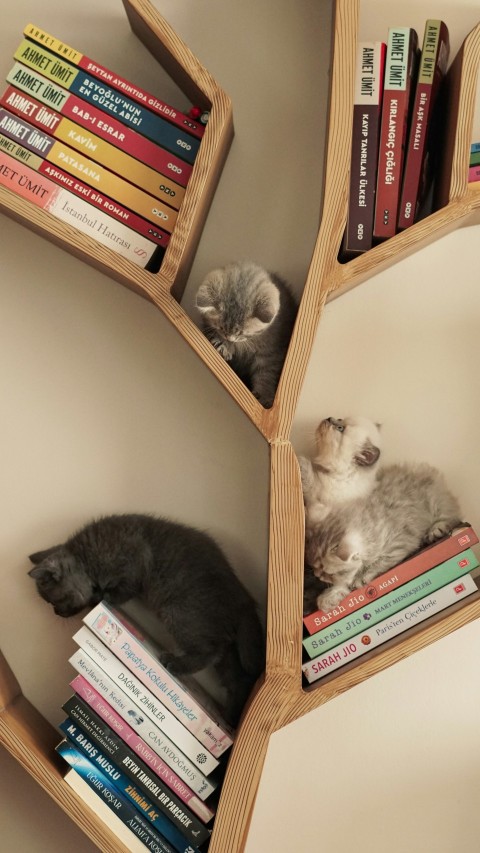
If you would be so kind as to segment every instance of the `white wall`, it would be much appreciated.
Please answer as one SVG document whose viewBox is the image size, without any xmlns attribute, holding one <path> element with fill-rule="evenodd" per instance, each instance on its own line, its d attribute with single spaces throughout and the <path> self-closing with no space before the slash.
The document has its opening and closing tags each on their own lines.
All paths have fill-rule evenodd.
<svg viewBox="0 0 480 853">
<path fill-rule="evenodd" d="M 268 515 L 268 449 L 260 436 L 154 307 L 10 220 L 2 216 L 2 277 L 0 287 L 0 463 L 0 571 L 2 598 L 0 645 L 27 695 L 53 724 L 60 721 L 72 673 L 66 662 L 79 619 L 61 620 L 38 598 L 27 574 L 29 553 L 58 541 L 96 513 L 132 510 L 160 512 L 209 529 L 225 547 L 236 569 L 263 605 L 265 597 Z M 477 228 L 463 229 L 366 283 L 326 308 L 301 397 L 292 437 L 297 451 L 308 451 L 316 422 L 325 415 L 361 412 L 384 422 L 385 458 L 425 458 L 443 468 L 460 497 L 468 520 L 480 528 L 476 486 L 480 475 L 476 423 L 479 412 L 477 323 L 479 318 Z M 191 314 L 195 289 L 211 266 L 248 256 L 284 274 L 301 293 L 318 225 L 329 62 L 329 4 L 305 0 L 222 2 L 218 0 L 156 0 L 157 6 L 233 99 L 236 134 L 199 248 L 184 303 Z M 391 778 L 390 731 L 397 733 L 396 761 L 405 761 L 394 814 L 397 826 L 409 802 L 434 790 L 425 825 L 436 841 L 429 849 L 417 834 L 422 818 L 413 816 L 408 849 L 446 851 L 441 817 L 452 804 L 451 788 L 438 785 L 438 770 L 431 757 L 447 754 L 455 785 L 460 844 L 455 850 L 472 850 L 469 820 L 478 830 L 474 794 L 479 778 L 467 755 L 479 751 L 470 709 L 479 703 L 480 686 L 473 656 L 454 664 L 480 637 L 475 624 L 323 707 L 272 738 L 248 844 L 248 852 L 327 849 L 367 851 L 372 849 L 370 828 L 359 834 L 359 819 L 339 837 L 339 794 L 356 801 L 360 816 L 373 814 L 366 757 L 346 778 L 354 738 L 374 706 L 380 746 L 372 752 L 376 774 Z M 7 73 L 24 25 L 31 21 L 180 107 L 183 101 L 130 31 L 120 0 L 45 1 L 40 8 L 30 0 L 16 0 L 1 23 L 0 77 Z M 93 847 L 7 756 L 0 754 L 1 849 L 89 850 Z M 444 14 L 456 46 L 478 17 L 478 0 L 455 2 L 455 21 L 447 3 L 422 4 L 422 16 L 413 2 L 401 4 L 406 21 L 422 28 L 424 16 Z M 408 773 L 410 744 L 425 717 L 421 686 L 427 683 L 432 732 L 423 774 Z M 382 20 L 373 2 L 362 25 L 379 38 Z M 445 692 L 457 697 L 457 730 L 445 716 Z M 307 759 L 330 775 L 307 785 Z M 25 795 L 34 804 L 29 822 L 22 819 Z M 277 821 L 291 802 L 294 820 Z M 389 25 L 388 4 L 382 4 L 383 26 Z M 281 773 L 287 757 L 291 788 Z M 409 723 L 398 725 L 407 710 Z"/>
</svg>

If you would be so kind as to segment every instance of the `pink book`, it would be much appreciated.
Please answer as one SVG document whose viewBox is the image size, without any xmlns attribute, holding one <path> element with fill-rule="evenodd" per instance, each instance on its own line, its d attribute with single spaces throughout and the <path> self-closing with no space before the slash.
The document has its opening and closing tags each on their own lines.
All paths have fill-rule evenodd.
<svg viewBox="0 0 480 853">
<path fill-rule="evenodd" d="M 117 735 L 127 744 L 131 750 L 137 753 L 144 763 L 174 791 L 185 804 L 203 820 L 208 820 L 212 816 L 209 808 L 202 801 L 213 792 L 215 785 L 209 782 L 202 792 L 194 793 L 177 775 L 172 769 L 165 764 L 162 760 L 115 711 L 105 700 L 89 683 L 83 676 L 78 675 L 69 683 L 77 695 L 87 703 L 97 715 L 103 719 L 113 731 Z"/>
</svg>

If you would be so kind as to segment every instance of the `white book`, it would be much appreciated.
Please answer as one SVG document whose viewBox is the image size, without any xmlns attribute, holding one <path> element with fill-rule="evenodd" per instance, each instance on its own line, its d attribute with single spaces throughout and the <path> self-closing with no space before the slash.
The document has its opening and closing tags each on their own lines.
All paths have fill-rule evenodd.
<svg viewBox="0 0 480 853">
<path fill-rule="evenodd" d="M 165 735 L 173 741 L 184 754 L 200 767 L 207 776 L 219 765 L 219 761 L 207 750 L 203 747 L 199 741 L 120 661 L 97 636 L 84 624 L 72 638 L 101 668 L 139 707 Z"/>
<path fill-rule="evenodd" d="M 395 636 L 405 631 L 463 598 L 478 591 L 477 584 L 471 574 L 466 574 L 401 611 L 389 617 L 376 625 L 304 664 L 302 670 L 309 683 L 313 683 L 356 658 L 361 656 Z"/>
<path fill-rule="evenodd" d="M 102 695 L 111 706 L 140 736 L 177 774 L 195 793 L 212 792 L 216 786 L 184 755 L 177 746 L 166 737 L 150 720 L 145 718 L 141 710 L 117 684 L 105 674 L 83 650 L 78 650 L 69 660 L 70 664 Z M 201 755 L 207 755 L 205 750 Z"/>
</svg>

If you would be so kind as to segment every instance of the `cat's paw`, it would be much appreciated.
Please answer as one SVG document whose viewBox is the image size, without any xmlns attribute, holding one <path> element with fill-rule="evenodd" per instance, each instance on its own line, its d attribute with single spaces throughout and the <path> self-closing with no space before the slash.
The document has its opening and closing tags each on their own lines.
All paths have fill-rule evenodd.
<svg viewBox="0 0 480 853">
<path fill-rule="evenodd" d="M 163 666 L 173 675 L 180 674 L 181 669 L 178 665 L 179 657 L 173 653 L 166 651 L 162 651 L 157 655 L 158 659 Z"/>
<path fill-rule="evenodd" d="M 334 586 L 321 593 L 317 598 L 317 609 L 327 612 L 335 607 L 345 597 L 346 593 L 345 589 L 336 587 Z"/>
<path fill-rule="evenodd" d="M 446 520 L 438 520 L 430 527 L 425 536 L 424 539 L 425 544 L 430 544 L 447 535 L 451 532 L 452 527 L 451 523 Z"/>
<path fill-rule="evenodd" d="M 219 341 L 215 341 L 214 344 L 215 347 L 224 360 L 229 361 L 233 358 L 233 354 L 230 348 L 226 342 Z"/>
</svg>

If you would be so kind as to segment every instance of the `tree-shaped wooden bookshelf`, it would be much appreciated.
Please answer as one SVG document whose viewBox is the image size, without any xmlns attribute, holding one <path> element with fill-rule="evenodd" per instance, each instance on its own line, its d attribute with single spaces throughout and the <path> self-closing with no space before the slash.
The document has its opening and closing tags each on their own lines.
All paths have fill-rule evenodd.
<svg viewBox="0 0 480 853">
<path fill-rule="evenodd" d="M 302 689 L 301 675 L 304 514 L 298 467 L 289 438 L 293 417 L 324 303 L 461 224 L 473 221 L 480 209 L 480 184 L 467 184 L 468 161 L 480 60 L 480 25 L 467 37 L 449 73 L 449 127 L 442 174 L 443 207 L 422 221 L 346 265 L 337 260 L 346 220 L 354 70 L 360 0 L 337 0 L 335 9 L 328 141 L 322 220 L 300 306 L 299 314 L 273 407 L 265 411 L 206 340 L 179 305 L 200 233 L 234 131 L 229 99 L 147 0 L 123 0 L 132 28 L 192 102 L 212 111 L 177 224 L 159 274 L 147 273 L 6 190 L 0 189 L 0 209 L 155 303 L 226 389 L 269 444 L 271 467 L 270 496 L 270 547 L 268 593 L 266 672 L 246 710 L 230 758 L 209 849 L 210 853 L 236 853 L 243 849 L 269 739 L 272 733 L 380 670 L 480 616 L 480 595 L 469 597 L 469 603 L 429 621 L 428 626 L 405 639 L 389 643 L 354 668 L 309 690 Z M 0 655 L 0 741 L 54 799 L 103 851 L 127 850 L 95 814 L 62 780 L 63 763 L 54 755 L 58 734 L 25 698 L 6 661 Z"/>
</svg>

